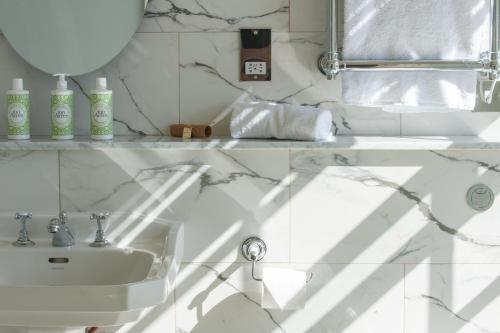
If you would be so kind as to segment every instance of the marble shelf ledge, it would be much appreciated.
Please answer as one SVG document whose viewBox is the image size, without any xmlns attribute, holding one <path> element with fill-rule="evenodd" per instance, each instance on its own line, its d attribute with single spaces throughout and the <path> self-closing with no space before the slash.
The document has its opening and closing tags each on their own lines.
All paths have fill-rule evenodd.
<svg viewBox="0 0 500 333">
<path fill-rule="evenodd" d="M 382 137 L 340 136 L 326 142 L 307 142 L 280 140 L 238 140 L 227 138 L 194 139 L 189 141 L 168 137 L 157 137 L 151 136 L 143 137 L 117 136 L 112 142 L 100 142 L 92 141 L 87 137 L 78 137 L 70 141 L 54 141 L 47 137 L 34 137 L 28 141 L 11 141 L 4 138 L 0 139 L 0 151 L 11 150 L 91 150 L 114 149 L 167 149 L 188 150 L 211 149 L 227 150 L 236 149 L 248 150 L 285 149 L 324 149 L 347 150 L 500 150 L 500 138 L 486 138 L 470 136 L 438 137 Z"/>
</svg>

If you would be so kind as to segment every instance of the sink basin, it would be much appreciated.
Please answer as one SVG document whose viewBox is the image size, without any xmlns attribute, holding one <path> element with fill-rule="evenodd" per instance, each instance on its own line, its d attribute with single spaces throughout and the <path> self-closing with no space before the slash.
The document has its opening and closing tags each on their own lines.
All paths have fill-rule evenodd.
<svg viewBox="0 0 500 333">
<path fill-rule="evenodd" d="M 53 248 L 43 244 L 37 248 L 19 251 L 14 249 L 0 249 L 0 266 L 9 268 L 0 272 L 0 287 L 36 287 L 59 286 L 92 286 L 123 285 L 142 281 L 146 279 L 155 259 L 154 254 L 145 251 L 135 250 L 127 250 L 112 248 L 105 248 L 98 252 L 84 244 L 69 249 Z"/>
<path fill-rule="evenodd" d="M 0 320 L 0 326 L 65 329 L 93 326 L 116 326 L 137 320 L 144 309 L 162 303 L 172 289 L 172 285 L 179 266 L 182 249 L 182 225 L 168 225 L 168 233 L 161 251 L 154 252 L 133 244 L 124 248 L 111 247 L 103 248 L 90 248 L 87 243 L 77 244 L 70 248 L 53 248 L 48 240 L 37 240 L 34 248 L 15 248 L 7 242 L 0 242 Z"/>
</svg>

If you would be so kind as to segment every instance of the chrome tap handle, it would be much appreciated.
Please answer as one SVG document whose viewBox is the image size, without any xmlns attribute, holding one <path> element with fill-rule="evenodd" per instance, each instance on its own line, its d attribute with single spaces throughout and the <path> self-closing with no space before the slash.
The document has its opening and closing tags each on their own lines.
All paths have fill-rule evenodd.
<svg viewBox="0 0 500 333">
<path fill-rule="evenodd" d="M 68 216 L 66 212 L 65 211 L 61 211 L 59 214 L 59 220 L 61 224 L 65 224 L 67 222 Z"/>
<path fill-rule="evenodd" d="M 104 247 L 110 245 L 110 242 L 105 238 L 105 234 L 103 229 L 102 222 L 108 218 L 110 214 L 106 212 L 107 213 L 92 213 L 90 217 L 91 222 L 92 221 L 96 221 L 97 225 L 97 229 L 95 237 L 95 240 L 88 246 L 95 247 Z"/>
<path fill-rule="evenodd" d="M 31 219 L 32 217 L 32 213 L 15 213 L 15 217 L 13 217 L 17 220 L 26 221 L 27 219 Z"/>
<path fill-rule="evenodd" d="M 48 232 L 53 234 L 58 232 L 61 230 L 61 226 L 60 221 L 58 218 L 54 218 L 52 219 L 51 219 L 49 224 L 47 228 Z"/>
<path fill-rule="evenodd" d="M 28 230 L 26 224 L 28 220 L 32 219 L 32 213 L 16 213 L 14 217 L 15 220 L 21 222 L 21 227 L 19 233 L 18 239 L 14 242 L 12 244 L 17 247 L 31 247 L 35 245 L 35 243 L 34 242 L 30 240 Z"/>
<path fill-rule="evenodd" d="M 92 213 L 90 217 L 91 220 L 95 220 L 100 221 L 106 220 L 109 217 L 110 213 L 108 212 L 104 212 L 106 213 Z"/>
</svg>

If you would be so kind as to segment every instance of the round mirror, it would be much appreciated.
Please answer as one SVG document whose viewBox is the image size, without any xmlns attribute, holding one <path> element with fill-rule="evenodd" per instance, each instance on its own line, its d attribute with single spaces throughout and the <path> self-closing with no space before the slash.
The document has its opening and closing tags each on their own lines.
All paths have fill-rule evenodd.
<svg viewBox="0 0 500 333">
<path fill-rule="evenodd" d="M 35 67 L 51 74 L 60 73 L 66 73 L 72 75 L 84 74 L 100 68 L 114 58 L 126 45 L 138 28 L 143 18 L 145 4 L 145 0 L 0 0 L 0 29 L 18 54 Z"/>
</svg>

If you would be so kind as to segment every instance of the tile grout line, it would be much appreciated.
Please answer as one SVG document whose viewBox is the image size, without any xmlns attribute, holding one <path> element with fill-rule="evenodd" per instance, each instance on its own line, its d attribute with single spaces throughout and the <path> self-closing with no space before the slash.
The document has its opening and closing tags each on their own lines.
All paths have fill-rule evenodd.
<svg viewBox="0 0 500 333">
<path fill-rule="evenodd" d="M 169 35 L 176 34 L 214 34 L 235 33 L 239 33 L 239 30 L 226 30 L 220 29 L 222 30 L 206 30 L 184 31 L 180 31 L 158 32 L 137 32 L 134 34 L 171 34 Z M 276 29 L 272 31 L 276 33 L 285 34 L 290 32 L 295 33 L 326 33 L 326 30 L 290 30 L 290 25 L 287 30 Z"/>
<path fill-rule="evenodd" d="M 407 332 L 406 331 L 406 264 L 403 264 L 403 333 Z"/>
<path fill-rule="evenodd" d="M 177 45 L 178 51 L 177 49 L 178 57 L 178 123 L 181 123 L 181 35 L 182 35 L 179 31 L 177 34 L 178 41 Z"/>
<path fill-rule="evenodd" d="M 177 332 L 178 328 L 177 321 L 177 279 L 174 279 L 173 284 L 173 293 L 172 298 L 173 298 L 172 302 L 174 318 L 174 332 Z M 180 264 L 179 271 L 180 271 L 182 264 Z M 177 277 L 179 274 L 179 272 L 177 272 Z"/>
<path fill-rule="evenodd" d="M 291 27 L 291 16 L 292 4 L 292 0 L 288 0 L 288 5 L 289 3 L 288 10 L 288 18 L 289 16 L 288 25 L 288 32 L 290 33 L 292 32 Z"/>
<path fill-rule="evenodd" d="M 291 204 L 292 196 L 292 182 L 290 182 L 288 186 L 288 204 L 289 218 L 288 216 L 289 224 L 289 259 L 288 261 L 290 265 L 292 261 L 292 255 L 291 257 L 292 251 L 292 208 Z M 288 151 L 288 173 L 287 178 L 291 179 L 291 166 L 292 152 L 290 148 Z"/>
<path fill-rule="evenodd" d="M 399 128 L 400 136 L 403 136 L 403 116 L 401 112 L 399 115 Z"/>
<path fill-rule="evenodd" d="M 57 159 L 58 167 L 58 192 L 59 212 L 63 211 L 62 210 L 62 206 L 61 191 L 61 152 L 59 149 L 57 152 L 58 161 Z"/>
</svg>

